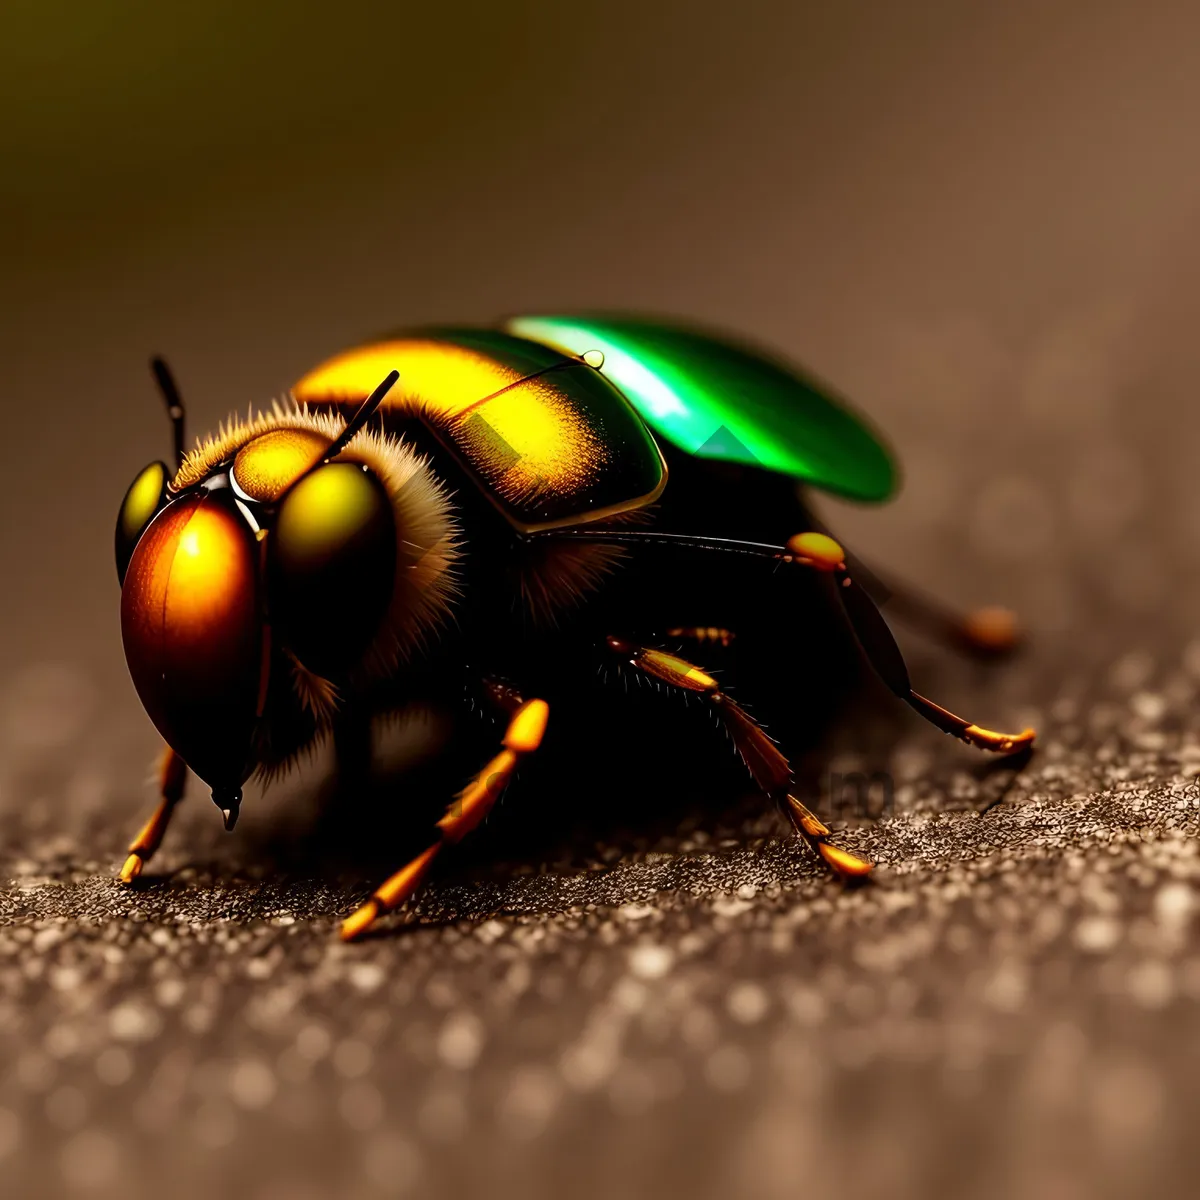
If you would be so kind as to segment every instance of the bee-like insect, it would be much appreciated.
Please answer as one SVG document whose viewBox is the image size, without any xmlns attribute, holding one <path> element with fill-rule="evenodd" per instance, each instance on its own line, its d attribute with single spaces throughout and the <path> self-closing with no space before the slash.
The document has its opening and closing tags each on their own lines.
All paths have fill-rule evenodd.
<svg viewBox="0 0 1200 1200">
<path fill-rule="evenodd" d="M 754 350 L 680 326 L 625 318 L 525 317 L 497 329 L 438 329 L 382 338 L 338 355 L 304 376 L 284 401 L 254 419 L 235 420 L 185 454 L 183 404 L 162 360 L 152 364 L 175 428 L 175 467 L 156 462 L 139 473 L 122 502 L 116 533 L 123 641 L 135 688 L 166 744 L 159 807 L 131 845 L 120 879 L 132 882 L 159 846 L 189 768 L 204 781 L 232 829 L 248 777 L 277 771 L 349 722 L 467 679 L 506 722 L 499 750 L 447 808 L 425 850 L 391 877 L 341 927 L 350 940 L 418 890 L 436 856 L 483 821 L 523 759 L 539 750 L 551 711 L 593 682 L 585 662 L 607 659 L 633 676 L 699 700 L 725 729 L 761 792 L 778 801 L 805 842 L 843 878 L 863 877 L 871 865 L 832 843 L 830 829 L 797 797 L 785 754 L 709 671 L 661 645 L 663 637 L 725 647 L 740 630 L 705 608 L 707 567 L 719 560 L 743 567 L 746 581 L 725 594 L 750 625 L 763 592 L 809 576 L 808 604 L 792 624 L 810 637 L 841 610 L 868 661 L 891 690 L 936 727 L 983 749 L 1006 754 L 1030 746 L 1034 733 L 996 734 L 955 715 L 912 690 L 903 658 L 873 599 L 854 579 L 841 546 L 817 525 L 796 483 L 863 500 L 883 500 L 895 489 L 891 457 L 871 431 L 825 388 Z M 895 592 L 896 605 L 970 648 L 1005 649 L 1015 634 L 997 609 L 959 620 Z M 741 529 L 748 508 L 761 518 Z"/>
</svg>

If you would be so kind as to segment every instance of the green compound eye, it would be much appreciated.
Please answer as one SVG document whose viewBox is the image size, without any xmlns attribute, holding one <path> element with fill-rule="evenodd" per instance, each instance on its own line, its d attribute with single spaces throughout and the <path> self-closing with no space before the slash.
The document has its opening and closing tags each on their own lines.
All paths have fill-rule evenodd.
<svg viewBox="0 0 1200 1200">
<path fill-rule="evenodd" d="M 160 508 L 165 497 L 169 471 L 163 462 L 155 462 L 143 469 L 130 486 L 121 504 L 115 531 L 115 553 L 118 578 L 123 583 L 126 571 L 140 537 Z"/>
<path fill-rule="evenodd" d="M 344 462 L 323 466 L 301 479 L 283 498 L 269 541 L 269 579 L 272 619 L 281 641 L 314 673 L 336 675 L 354 666 L 373 640 L 392 600 L 396 565 L 396 528 L 390 500 L 378 478 L 360 464 Z"/>
</svg>

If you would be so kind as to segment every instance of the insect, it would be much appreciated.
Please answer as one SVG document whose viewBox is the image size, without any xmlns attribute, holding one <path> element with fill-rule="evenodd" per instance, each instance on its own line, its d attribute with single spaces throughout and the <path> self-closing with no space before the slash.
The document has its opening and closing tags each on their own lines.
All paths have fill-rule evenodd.
<svg viewBox="0 0 1200 1200">
<path fill-rule="evenodd" d="M 341 750 L 346 730 L 423 694 L 469 693 L 497 713 L 503 727 L 497 752 L 467 783 L 430 832 L 428 847 L 389 878 L 340 927 L 344 939 L 357 937 L 418 890 L 437 856 L 481 824 L 516 771 L 542 744 L 551 715 L 596 684 L 598 663 L 700 704 L 729 737 L 758 788 L 782 807 L 798 834 L 835 873 L 849 880 L 867 875 L 871 864 L 834 844 L 830 829 L 796 796 L 788 760 L 762 726 L 685 647 L 716 653 L 741 631 L 705 607 L 712 588 L 744 628 L 759 623 L 764 598 L 801 581 L 793 617 L 767 639 L 815 638 L 840 619 L 891 692 L 940 729 L 984 750 L 1010 754 L 1032 745 L 1034 732 L 993 733 L 913 691 L 903 657 L 857 567 L 810 512 L 810 488 L 867 501 L 885 500 L 897 486 L 894 464 L 878 438 L 834 393 L 755 349 L 680 325 L 621 317 L 515 317 L 498 328 L 438 328 L 380 338 L 332 357 L 299 380 L 287 398 L 259 416 L 234 420 L 185 454 L 183 402 L 163 361 L 151 364 L 174 426 L 174 463 L 156 462 L 137 475 L 121 506 L 115 537 L 124 649 L 138 696 L 166 743 L 157 809 L 132 843 L 119 878 L 131 883 L 158 849 L 190 769 L 205 783 L 231 830 L 249 777 L 279 771 L 327 737 Z M 970 649 L 1004 649 L 1014 640 L 1011 624 L 996 610 L 958 618 L 896 591 L 895 608 Z"/>
</svg>

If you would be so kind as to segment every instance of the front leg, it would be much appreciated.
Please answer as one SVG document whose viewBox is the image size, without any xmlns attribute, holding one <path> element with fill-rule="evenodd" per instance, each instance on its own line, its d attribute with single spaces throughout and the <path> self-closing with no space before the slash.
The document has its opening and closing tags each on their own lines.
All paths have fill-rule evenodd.
<svg viewBox="0 0 1200 1200">
<path fill-rule="evenodd" d="M 345 942 L 359 937 L 371 927 L 381 915 L 396 908 L 415 893 L 426 877 L 436 857 L 443 847 L 457 842 L 477 827 L 489 813 L 511 779 L 522 759 L 537 750 L 543 740 L 550 709 L 545 701 L 537 698 L 526 700 L 512 686 L 489 680 L 484 684 L 487 698 L 509 716 L 501 750 L 458 795 L 437 823 L 438 835 L 429 847 L 379 886 L 369 900 L 343 922 L 340 935 Z"/>
<path fill-rule="evenodd" d="M 143 868 L 160 846 L 176 804 L 182 799 L 185 790 L 187 769 L 183 759 L 171 748 L 167 747 L 162 755 L 159 766 L 159 787 L 161 799 L 157 808 L 130 845 L 128 856 L 119 874 L 121 883 L 129 884 L 139 877 Z"/>
</svg>

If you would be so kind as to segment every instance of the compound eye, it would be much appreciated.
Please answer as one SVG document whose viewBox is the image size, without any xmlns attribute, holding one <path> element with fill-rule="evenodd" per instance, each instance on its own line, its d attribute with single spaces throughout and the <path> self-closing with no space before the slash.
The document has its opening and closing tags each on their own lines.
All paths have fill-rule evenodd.
<svg viewBox="0 0 1200 1200">
<path fill-rule="evenodd" d="M 123 583 L 131 559 L 142 534 L 164 503 L 169 478 L 168 469 L 162 461 L 151 464 L 141 471 L 130 486 L 121 504 L 115 531 L 115 555 L 119 581 Z"/>
<path fill-rule="evenodd" d="M 231 473 L 235 487 L 243 497 L 262 503 L 272 503 L 278 500 L 294 482 L 317 464 L 330 448 L 330 438 L 305 429 L 282 428 L 269 431 L 246 444 L 237 454 Z"/>
<path fill-rule="evenodd" d="M 389 607 L 394 588 L 397 549 L 395 520 L 389 498 L 378 478 L 360 463 L 337 462 L 320 467 L 300 480 L 282 499 L 268 545 L 271 614 L 281 640 L 310 671 L 335 676 L 351 668 L 370 646 Z"/>
</svg>

